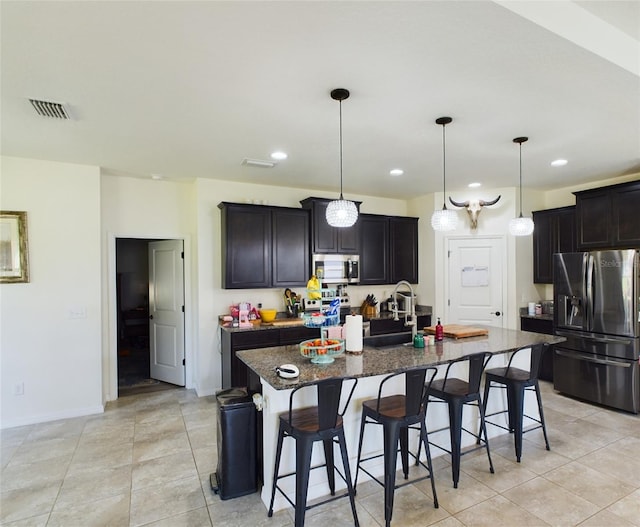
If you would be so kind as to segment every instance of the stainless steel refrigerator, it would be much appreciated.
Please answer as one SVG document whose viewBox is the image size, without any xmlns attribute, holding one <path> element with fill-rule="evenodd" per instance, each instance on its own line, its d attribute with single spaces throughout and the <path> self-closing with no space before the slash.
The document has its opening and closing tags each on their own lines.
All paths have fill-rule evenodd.
<svg viewBox="0 0 640 527">
<path fill-rule="evenodd" d="M 636 413 L 640 407 L 640 274 L 639 251 L 634 249 L 576 253 L 554 254 L 554 325 L 556 334 L 567 338 L 566 342 L 554 346 L 554 388 L 563 393 L 600 404 Z"/>
</svg>

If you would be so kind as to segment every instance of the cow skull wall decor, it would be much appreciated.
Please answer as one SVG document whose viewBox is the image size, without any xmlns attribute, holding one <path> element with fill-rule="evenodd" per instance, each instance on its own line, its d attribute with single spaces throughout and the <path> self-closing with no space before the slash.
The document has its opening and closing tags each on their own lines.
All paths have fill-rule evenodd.
<svg viewBox="0 0 640 527">
<path fill-rule="evenodd" d="M 469 215 L 471 222 L 471 229 L 477 229 L 477 224 L 478 216 L 481 210 L 485 205 L 489 206 L 493 205 L 497 203 L 501 197 L 501 194 L 493 200 L 489 201 L 476 199 L 467 200 L 463 202 L 458 202 L 454 201 L 450 196 L 449 200 L 455 207 L 464 207 Z"/>
</svg>

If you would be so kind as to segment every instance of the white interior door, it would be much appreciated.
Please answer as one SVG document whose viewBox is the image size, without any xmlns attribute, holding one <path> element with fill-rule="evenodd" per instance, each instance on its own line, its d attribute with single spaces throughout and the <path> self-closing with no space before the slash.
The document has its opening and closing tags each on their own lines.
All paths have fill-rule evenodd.
<svg viewBox="0 0 640 527">
<path fill-rule="evenodd" d="M 506 290 L 506 257 L 503 238 L 499 237 L 450 239 L 448 243 L 448 322 L 462 324 L 479 324 L 497 327 L 502 327 L 505 319 L 503 311 L 504 297 Z"/>
<path fill-rule="evenodd" d="M 184 289 L 183 244 L 182 240 L 168 240 L 149 243 L 149 272 L 150 358 L 150 374 L 152 378 L 181 386 L 185 386 L 184 303 Z"/>
</svg>

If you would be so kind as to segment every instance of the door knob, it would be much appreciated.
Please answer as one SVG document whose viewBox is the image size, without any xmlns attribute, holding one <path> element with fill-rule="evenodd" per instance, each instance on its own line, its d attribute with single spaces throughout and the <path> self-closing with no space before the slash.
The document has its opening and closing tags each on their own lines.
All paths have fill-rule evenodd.
<svg viewBox="0 0 640 527">
<path fill-rule="evenodd" d="M 495 314 L 496 316 L 500 316 L 501 314 L 501 312 L 499 311 L 495 311 L 497 312 L 492 312 L 489 314 Z"/>
</svg>

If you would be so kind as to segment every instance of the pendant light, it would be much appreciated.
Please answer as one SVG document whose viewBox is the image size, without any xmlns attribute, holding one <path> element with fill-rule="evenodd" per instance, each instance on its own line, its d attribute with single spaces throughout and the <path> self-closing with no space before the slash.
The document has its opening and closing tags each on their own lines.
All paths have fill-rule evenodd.
<svg viewBox="0 0 640 527">
<path fill-rule="evenodd" d="M 519 144 L 520 159 L 519 164 L 519 169 L 520 179 L 519 183 L 520 187 L 520 212 L 519 216 L 510 220 L 509 225 L 509 231 L 511 235 L 518 236 L 526 236 L 531 235 L 534 229 L 534 224 L 532 219 L 527 217 L 523 217 L 522 210 L 522 144 L 528 140 L 528 137 L 518 137 L 513 139 L 513 142 Z"/>
<path fill-rule="evenodd" d="M 355 202 L 343 199 L 343 158 L 342 135 L 342 101 L 347 99 L 350 94 L 348 90 L 343 88 L 339 88 L 331 91 L 330 95 L 332 99 L 339 101 L 340 108 L 339 119 L 339 125 L 340 133 L 339 137 L 340 151 L 340 196 L 338 200 L 331 201 L 328 205 L 326 211 L 326 219 L 329 225 L 336 227 L 350 227 L 354 225 L 358 217 L 358 211 Z"/>
<path fill-rule="evenodd" d="M 458 221 L 458 216 L 456 211 L 447 209 L 446 204 L 446 153 L 445 130 L 445 126 L 453 121 L 451 117 L 441 117 L 435 120 L 435 123 L 442 126 L 443 141 L 442 139 L 443 151 L 443 209 L 434 211 L 431 218 L 431 222 L 432 228 L 436 231 L 450 231 L 456 229 Z"/>
</svg>

